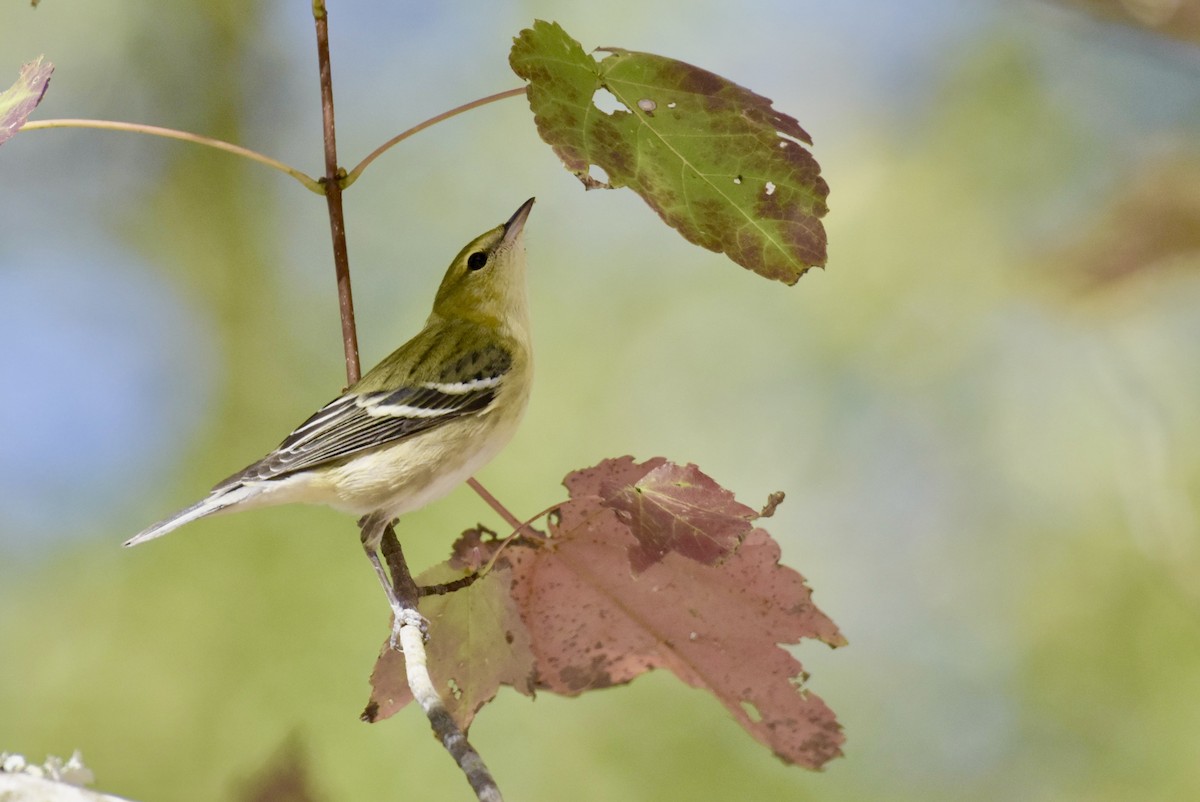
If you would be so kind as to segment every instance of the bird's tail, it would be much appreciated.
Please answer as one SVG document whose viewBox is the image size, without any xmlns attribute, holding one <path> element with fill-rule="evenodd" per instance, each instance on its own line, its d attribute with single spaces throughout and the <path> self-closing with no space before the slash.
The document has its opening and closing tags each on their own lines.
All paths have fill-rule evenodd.
<svg viewBox="0 0 1200 802">
<path fill-rule="evenodd" d="M 147 528 L 122 544 L 126 547 L 134 546 L 167 534 L 190 522 L 222 511 L 240 502 L 252 494 L 245 485 L 236 485 L 231 488 L 216 491 L 200 501 L 175 513 L 169 517 Z"/>
</svg>

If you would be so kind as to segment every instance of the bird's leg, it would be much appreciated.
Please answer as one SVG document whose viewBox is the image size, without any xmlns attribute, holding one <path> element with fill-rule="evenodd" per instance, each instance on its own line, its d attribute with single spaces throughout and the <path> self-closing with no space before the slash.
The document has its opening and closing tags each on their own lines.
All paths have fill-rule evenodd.
<svg viewBox="0 0 1200 802">
<path fill-rule="evenodd" d="M 415 625 L 427 638 L 429 623 L 417 610 L 419 591 L 409 571 L 390 521 L 376 513 L 364 517 L 359 521 L 362 545 L 381 583 L 393 612 L 392 633 L 389 642 L 392 649 L 399 650 L 399 632 L 404 625 Z M 381 546 L 393 574 L 390 578 L 380 562 L 379 555 Z"/>
</svg>

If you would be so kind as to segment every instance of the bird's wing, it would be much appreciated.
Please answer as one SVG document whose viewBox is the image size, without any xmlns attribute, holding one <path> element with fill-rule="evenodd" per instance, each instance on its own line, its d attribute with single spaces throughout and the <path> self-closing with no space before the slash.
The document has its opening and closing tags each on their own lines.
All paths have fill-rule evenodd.
<svg viewBox="0 0 1200 802">
<path fill-rule="evenodd" d="M 276 449 L 261 460 L 219 484 L 216 489 L 246 482 L 271 480 L 339 461 L 360 452 L 396 442 L 436 428 L 458 418 L 485 410 L 492 404 L 513 362 L 507 351 L 494 347 L 438 371 L 437 378 L 390 390 L 347 393 L 326 405 L 293 431 Z"/>
</svg>

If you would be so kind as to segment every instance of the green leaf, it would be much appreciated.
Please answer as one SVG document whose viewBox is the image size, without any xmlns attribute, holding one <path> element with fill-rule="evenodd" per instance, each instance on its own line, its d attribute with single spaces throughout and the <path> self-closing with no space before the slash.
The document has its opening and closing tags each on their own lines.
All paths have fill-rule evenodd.
<svg viewBox="0 0 1200 802">
<path fill-rule="evenodd" d="M 826 235 L 820 219 L 826 212 L 827 183 L 819 176 L 819 166 L 804 145 L 812 141 L 795 119 L 774 109 L 770 100 L 706 70 L 665 57 L 615 48 L 603 48 L 610 54 L 598 63 L 556 23 L 539 21 L 515 38 L 509 61 L 516 74 L 530 82 L 528 96 L 539 133 L 587 188 L 630 187 L 690 242 L 729 256 L 733 261 L 764 276 L 792 284 L 811 266 L 825 265 Z M 621 107 L 608 114 L 593 99 L 600 89 L 609 91 Z M 592 174 L 594 165 L 606 173 L 607 182 Z"/>
<path fill-rule="evenodd" d="M 35 61 L 22 65 L 17 82 L 0 94 L 0 145 L 11 138 L 25 123 L 28 117 L 40 102 L 45 92 L 54 68 L 51 63 L 42 64 L 42 57 L 38 57 Z"/>
</svg>

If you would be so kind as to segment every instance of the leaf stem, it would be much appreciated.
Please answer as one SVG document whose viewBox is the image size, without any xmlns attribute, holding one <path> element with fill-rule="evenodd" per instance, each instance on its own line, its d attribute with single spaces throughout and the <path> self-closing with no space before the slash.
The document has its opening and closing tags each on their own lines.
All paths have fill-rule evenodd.
<svg viewBox="0 0 1200 802">
<path fill-rule="evenodd" d="M 183 141 L 217 149 L 247 158 L 287 174 L 315 193 L 325 194 L 320 182 L 291 166 L 253 150 L 224 141 L 184 131 L 162 127 L 136 123 L 90 119 L 51 119 L 27 122 L 20 130 L 25 131 L 59 128 L 86 128 L 144 134 Z"/>
<path fill-rule="evenodd" d="M 526 526 L 474 477 L 469 477 L 467 483 L 493 510 L 503 518 L 508 525 L 519 531 Z"/>
<path fill-rule="evenodd" d="M 428 119 L 410 128 L 394 137 L 378 147 L 349 172 L 343 180 L 343 189 L 354 183 L 369 164 L 389 149 L 400 142 L 431 126 L 470 110 L 493 102 L 525 94 L 526 87 L 515 88 L 484 97 L 459 106 Z"/>
</svg>

